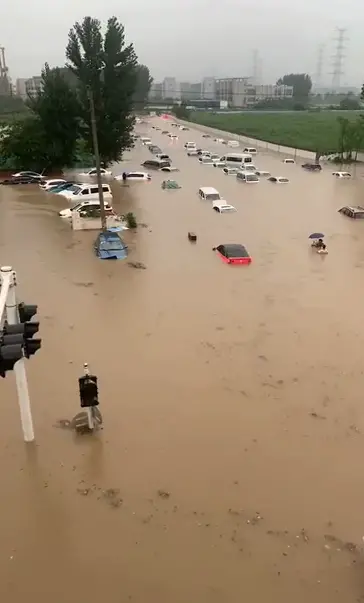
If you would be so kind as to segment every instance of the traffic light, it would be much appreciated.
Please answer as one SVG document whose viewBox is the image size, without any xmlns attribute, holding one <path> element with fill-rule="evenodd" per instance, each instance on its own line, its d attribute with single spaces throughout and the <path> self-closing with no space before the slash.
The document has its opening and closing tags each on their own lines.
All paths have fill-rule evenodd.
<svg viewBox="0 0 364 603">
<path fill-rule="evenodd" d="M 94 407 L 99 405 L 98 396 L 97 376 L 87 374 L 79 378 L 79 391 L 80 397 L 81 407 Z"/>
<path fill-rule="evenodd" d="M 4 378 L 6 377 L 6 372 L 12 370 L 13 370 L 15 363 L 23 357 L 23 353 L 22 344 L 15 342 L 11 343 L 9 340 L 5 342 L 3 337 L 0 341 L 0 376 Z"/>
<path fill-rule="evenodd" d="M 16 331 L 16 333 L 22 333 L 24 342 L 24 354 L 26 358 L 28 358 L 41 348 L 41 339 L 39 338 L 33 339 L 33 337 L 39 330 L 39 322 L 31 322 L 32 317 L 37 314 L 38 309 L 38 305 L 30 305 L 22 302 L 18 304 L 18 309 L 20 325 L 11 325 L 11 328 L 16 327 L 18 328 L 23 327 L 23 331 Z"/>
</svg>

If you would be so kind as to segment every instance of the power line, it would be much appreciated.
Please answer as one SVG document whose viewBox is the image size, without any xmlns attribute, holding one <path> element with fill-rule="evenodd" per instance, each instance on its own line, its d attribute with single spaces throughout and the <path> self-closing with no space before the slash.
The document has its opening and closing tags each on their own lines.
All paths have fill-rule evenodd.
<svg viewBox="0 0 364 603">
<path fill-rule="evenodd" d="M 318 48 L 317 61 L 315 77 L 314 76 L 315 87 L 318 88 L 322 87 L 323 69 L 324 51 L 325 47 L 324 44 L 320 44 Z"/>
</svg>

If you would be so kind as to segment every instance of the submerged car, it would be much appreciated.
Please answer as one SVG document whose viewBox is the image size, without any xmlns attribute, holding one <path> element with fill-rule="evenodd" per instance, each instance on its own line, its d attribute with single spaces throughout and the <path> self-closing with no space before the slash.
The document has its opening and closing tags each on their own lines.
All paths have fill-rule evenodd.
<svg viewBox="0 0 364 603">
<path fill-rule="evenodd" d="M 219 245 L 218 247 L 213 248 L 221 258 L 224 263 L 233 264 L 244 264 L 246 265 L 251 263 L 252 259 L 248 252 L 244 246 L 240 244 L 227 244 L 223 245 Z"/>
<path fill-rule="evenodd" d="M 346 179 L 351 178 L 351 174 L 349 172 L 345 172 L 339 171 L 337 172 L 333 172 L 332 175 L 333 175 L 337 178 L 341 178 L 340 179 L 344 178 Z"/>
<path fill-rule="evenodd" d="M 12 179 L 13 178 L 27 177 L 32 178 L 35 180 L 45 180 L 45 178 L 43 175 L 33 171 L 21 171 L 11 175 Z"/>
<path fill-rule="evenodd" d="M 40 188 L 46 191 L 49 191 L 51 188 L 59 186 L 66 183 L 66 180 L 62 179 L 52 179 L 48 180 L 43 181 L 45 182 L 39 184 Z"/>
<path fill-rule="evenodd" d="M 254 172 L 244 171 L 239 171 L 236 175 L 237 180 L 243 181 L 243 182 L 251 184 L 252 183 L 259 183 L 259 178 Z"/>
<path fill-rule="evenodd" d="M 224 167 L 222 171 L 223 171 L 225 175 L 235 175 L 235 177 L 240 170 L 240 168 L 238 167 Z M 214 165 L 216 168 L 216 163 Z"/>
<path fill-rule="evenodd" d="M 107 232 L 100 232 L 94 244 L 94 249 L 96 254 L 99 259 L 125 259 L 127 256 L 127 247 L 121 239 L 116 232 L 105 231 Z"/>
<path fill-rule="evenodd" d="M 56 193 L 56 194 L 63 191 L 68 189 L 76 184 L 74 181 L 67 181 L 63 184 L 62 184 L 50 187 L 52 188 L 47 189 L 47 192 Z"/>
<path fill-rule="evenodd" d="M 160 168 L 160 171 L 165 172 L 176 172 L 180 171 L 179 168 L 172 166 L 167 166 Z"/>
<path fill-rule="evenodd" d="M 115 180 L 120 181 L 129 180 L 148 181 L 152 180 L 150 174 L 146 172 L 137 171 L 133 171 L 131 172 L 126 172 L 124 177 L 123 179 L 123 175 L 119 175 L 115 177 Z"/>
<path fill-rule="evenodd" d="M 267 177 L 271 176 L 271 173 L 268 171 L 262 170 L 258 170 L 254 173 L 259 177 Z"/>
<path fill-rule="evenodd" d="M 355 219 L 364 219 L 364 207 L 360 206 L 344 206 L 337 211 L 341 213 L 346 216 Z"/>
<path fill-rule="evenodd" d="M 320 171 L 322 170 L 322 166 L 320 164 L 314 163 L 306 163 L 302 165 L 302 168 L 308 171 Z"/>
<path fill-rule="evenodd" d="M 235 207 L 229 204 L 222 200 L 218 200 L 220 201 L 213 201 L 212 206 L 215 211 L 219 213 L 228 213 L 235 212 L 237 211 Z"/>
<path fill-rule="evenodd" d="M 15 176 L 17 177 L 13 177 L 6 179 L 5 179 L 0 183 L 3 185 L 12 185 L 10 186 L 19 185 L 38 184 L 38 185 L 43 183 L 45 181 L 29 176 Z"/>
<path fill-rule="evenodd" d="M 283 161 L 283 163 L 288 164 L 295 164 L 295 160 L 292 158 L 285 158 Z"/>
<path fill-rule="evenodd" d="M 97 176 L 97 172 L 96 168 L 93 168 L 89 170 L 90 171 L 80 173 L 79 176 L 82 177 L 93 177 Z M 110 177 L 112 176 L 112 172 L 103 168 L 101 168 L 100 171 L 102 177 Z"/>
<path fill-rule="evenodd" d="M 267 179 L 271 182 L 278 183 L 288 183 L 289 181 L 289 179 L 285 177 L 277 177 L 272 176 Z"/>
</svg>

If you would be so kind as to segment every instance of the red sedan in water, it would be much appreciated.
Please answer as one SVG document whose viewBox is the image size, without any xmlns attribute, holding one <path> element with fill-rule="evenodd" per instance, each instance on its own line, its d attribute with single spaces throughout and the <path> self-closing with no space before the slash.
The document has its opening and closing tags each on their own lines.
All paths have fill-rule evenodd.
<svg viewBox="0 0 364 603">
<path fill-rule="evenodd" d="M 230 264 L 244 264 L 246 265 L 251 263 L 252 259 L 248 252 L 244 246 L 240 244 L 227 244 L 221 245 L 212 249 L 216 251 L 223 261 L 224 262 Z"/>
</svg>

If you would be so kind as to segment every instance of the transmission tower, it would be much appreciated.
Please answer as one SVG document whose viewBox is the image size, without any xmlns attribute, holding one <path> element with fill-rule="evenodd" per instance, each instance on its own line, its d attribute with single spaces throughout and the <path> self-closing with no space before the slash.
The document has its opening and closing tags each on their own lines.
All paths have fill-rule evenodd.
<svg viewBox="0 0 364 603">
<path fill-rule="evenodd" d="M 343 71 L 344 64 L 346 45 L 347 39 L 346 34 L 347 30 L 344 28 L 337 28 L 336 35 L 334 40 L 336 44 L 336 50 L 334 55 L 332 64 L 333 68 L 332 77 L 332 86 L 333 90 L 340 90 L 341 76 L 344 75 L 344 69 Z"/>
<path fill-rule="evenodd" d="M 323 70 L 324 50 L 325 48 L 324 44 L 320 44 L 318 48 L 317 62 L 316 69 L 315 77 L 314 78 L 315 88 L 318 89 L 322 87 L 323 79 Z"/>
</svg>

